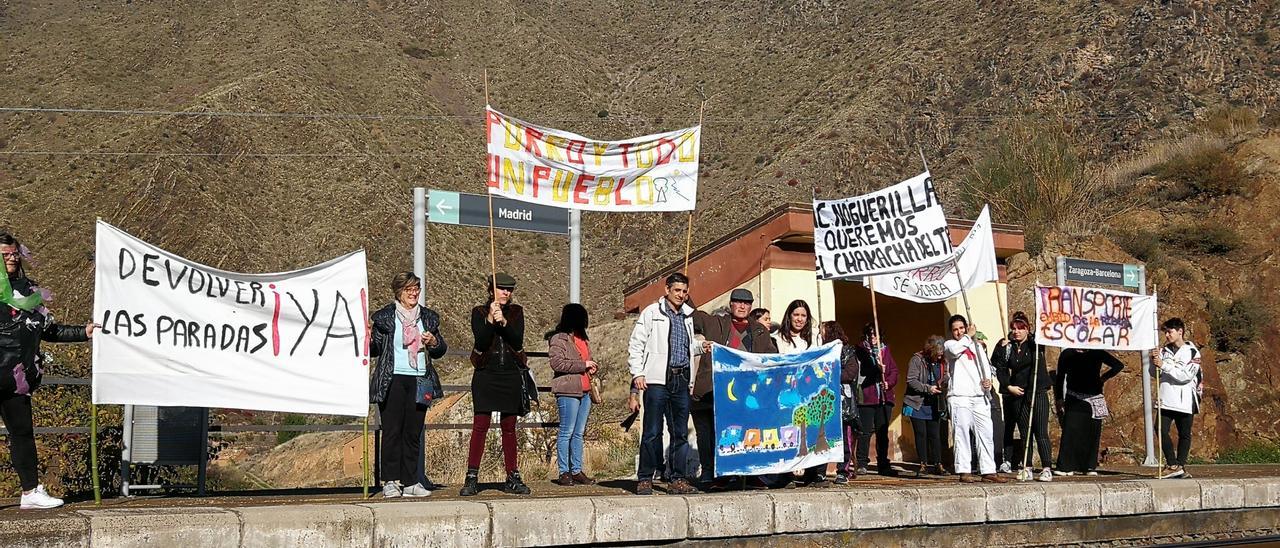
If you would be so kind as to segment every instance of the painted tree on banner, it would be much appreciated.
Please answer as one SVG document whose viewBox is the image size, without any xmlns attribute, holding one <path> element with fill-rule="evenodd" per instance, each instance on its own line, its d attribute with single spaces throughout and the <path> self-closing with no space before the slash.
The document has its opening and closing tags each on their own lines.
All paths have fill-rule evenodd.
<svg viewBox="0 0 1280 548">
<path fill-rule="evenodd" d="M 808 407 L 801 405 L 795 408 L 792 418 L 793 424 L 799 429 L 800 435 L 800 443 L 798 449 L 798 456 L 804 457 L 808 452 L 807 439 L 807 427 L 809 424 L 809 416 Z"/>
<path fill-rule="evenodd" d="M 814 450 L 820 452 L 828 450 L 830 446 L 826 438 L 824 425 L 834 416 L 835 402 L 835 394 L 824 386 L 809 402 L 807 406 L 807 423 L 818 427 L 818 439 Z"/>
</svg>

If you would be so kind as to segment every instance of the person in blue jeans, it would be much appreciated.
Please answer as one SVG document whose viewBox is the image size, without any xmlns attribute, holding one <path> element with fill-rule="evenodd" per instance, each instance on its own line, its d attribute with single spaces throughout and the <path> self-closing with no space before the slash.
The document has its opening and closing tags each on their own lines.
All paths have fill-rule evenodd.
<svg viewBox="0 0 1280 548">
<path fill-rule="evenodd" d="M 681 273 L 673 273 L 666 278 L 666 293 L 661 299 L 645 308 L 638 317 L 628 344 L 628 366 L 633 379 L 633 389 L 643 393 L 643 427 L 637 476 L 636 495 L 653 495 L 653 480 L 658 464 L 662 462 L 662 429 L 665 422 L 670 434 L 673 468 L 667 492 L 671 494 L 689 494 L 698 492 L 689 481 L 688 459 L 676 457 L 688 454 L 688 424 L 690 413 L 690 367 L 693 358 L 710 350 L 711 342 L 700 342 L 695 339 L 692 316 L 693 308 L 687 304 L 689 279 Z"/>
<path fill-rule="evenodd" d="M 598 364 L 592 360 L 586 331 L 589 324 L 588 312 L 581 304 L 571 303 L 563 307 L 560 319 L 555 329 L 547 333 L 549 362 L 554 374 L 551 384 L 551 390 L 556 397 L 560 423 L 557 441 L 557 451 L 559 475 L 553 482 L 565 486 L 594 484 L 593 480 L 583 472 L 583 437 L 592 404 L 590 396 L 591 378 L 598 370 Z"/>
</svg>

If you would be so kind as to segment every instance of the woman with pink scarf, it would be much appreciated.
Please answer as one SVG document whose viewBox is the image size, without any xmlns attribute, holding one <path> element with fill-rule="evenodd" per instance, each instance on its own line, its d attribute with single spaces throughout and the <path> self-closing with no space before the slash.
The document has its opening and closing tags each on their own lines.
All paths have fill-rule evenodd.
<svg viewBox="0 0 1280 548">
<path fill-rule="evenodd" d="M 434 369 L 433 360 L 444 356 L 448 348 L 439 330 L 439 315 L 434 311 L 420 305 L 420 279 L 411 272 L 401 272 L 392 279 L 391 288 L 396 300 L 372 314 L 371 345 L 370 353 L 376 360 L 370 387 L 370 400 L 378 405 L 382 428 L 381 474 L 384 479 L 383 494 L 385 498 L 429 496 L 432 492 L 419 481 L 417 461 L 427 406 L 440 395 L 439 374 Z"/>
</svg>

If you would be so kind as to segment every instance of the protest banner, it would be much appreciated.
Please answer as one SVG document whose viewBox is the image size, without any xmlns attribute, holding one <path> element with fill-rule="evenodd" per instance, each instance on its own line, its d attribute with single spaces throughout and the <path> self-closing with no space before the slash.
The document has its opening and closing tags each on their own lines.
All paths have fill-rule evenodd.
<svg viewBox="0 0 1280 548">
<path fill-rule="evenodd" d="M 935 264 L 902 272 L 865 277 L 864 284 L 880 294 L 920 303 L 941 302 L 959 296 L 961 287 L 956 275 L 957 267 L 965 289 L 970 290 L 999 279 L 989 208 L 985 206 L 962 243 L 954 248 L 955 257 Z"/>
<path fill-rule="evenodd" d="M 1156 313 L 1157 297 L 1101 289 L 1066 286 L 1035 286 L 1036 310 L 1036 339 L 1039 344 L 1065 348 L 1119 350 L 1145 350 L 1157 347 Z"/>
<path fill-rule="evenodd" d="M 697 193 L 700 141 L 700 126 L 620 141 L 598 141 L 569 132 L 533 125 L 486 107 L 487 170 L 489 193 L 514 199 L 573 209 L 616 212 L 694 211 Z"/>
<path fill-rule="evenodd" d="M 361 250 L 303 270 L 272 274 L 240 274 L 207 267 L 162 250 L 101 221 L 97 224 L 94 318 L 102 326 L 93 338 L 92 394 L 94 403 L 211 407 L 360 416 L 367 415 L 369 347 L 366 325 L 369 312 L 365 255 Z"/>
<path fill-rule="evenodd" d="M 953 252 L 946 220 L 928 172 L 882 190 L 856 197 L 837 200 L 814 200 L 816 272 L 819 279 L 861 278 L 867 276 L 904 271 L 936 264 L 951 257 Z"/>
<path fill-rule="evenodd" d="M 822 464 L 843 461 L 843 442 L 840 412 L 841 401 L 839 381 L 841 344 L 837 342 L 796 354 L 755 354 L 739 351 L 717 344 L 712 349 L 715 426 L 718 437 L 715 454 L 716 475 L 753 475 L 791 472 Z"/>
</svg>

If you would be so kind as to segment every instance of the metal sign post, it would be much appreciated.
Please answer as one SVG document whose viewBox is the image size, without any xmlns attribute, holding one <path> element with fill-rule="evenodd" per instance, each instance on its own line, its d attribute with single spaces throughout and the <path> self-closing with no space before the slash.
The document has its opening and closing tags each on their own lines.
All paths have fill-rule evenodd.
<svg viewBox="0 0 1280 548">
<path fill-rule="evenodd" d="M 1141 295 L 1146 295 L 1146 280 L 1145 265 L 1137 265 L 1094 261 L 1060 256 L 1057 259 L 1057 283 L 1061 286 L 1071 282 L 1080 282 L 1116 286 L 1134 290 Z M 1151 384 L 1151 373 L 1149 368 L 1150 350 L 1141 350 L 1140 366 L 1143 389 L 1143 409 L 1145 449 L 1146 455 L 1142 466 L 1157 466 L 1155 440 Z"/>
</svg>

